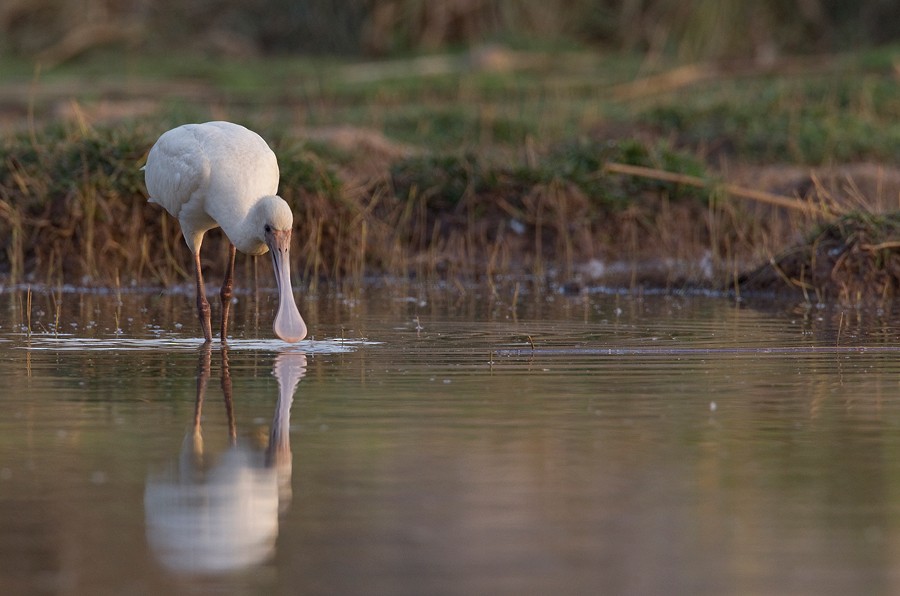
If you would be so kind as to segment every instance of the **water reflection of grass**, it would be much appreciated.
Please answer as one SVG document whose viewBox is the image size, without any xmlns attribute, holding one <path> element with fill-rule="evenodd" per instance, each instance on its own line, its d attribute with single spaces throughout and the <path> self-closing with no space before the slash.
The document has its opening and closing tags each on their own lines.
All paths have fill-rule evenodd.
<svg viewBox="0 0 900 596">
<path fill-rule="evenodd" d="M 381 273 L 436 278 L 555 273 L 562 281 L 574 281 L 587 261 L 628 263 L 624 283 L 731 285 L 747 268 L 768 260 L 813 229 L 816 219 L 729 197 L 717 183 L 745 169 L 892 159 L 900 138 L 896 79 L 889 50 L 779 65 L 770 68 L 705 66 L 669 70 L 664 63 L 649 68 L 633 56 L 604 56 L 579 52 L 516 54 L 513 68 L 501 70 L 482 69 L 462 55 L 450 55 L 438 74 L 416 72 L 416 61 L 365 64 L 277 59 L 252 64 L 216 63 L 198 59 L 158 60 L 146 65 L 136 56 L 127 68 L 102 57 L 45 73 L 29 84 L 22 64 L 2 65 L 22 86 L 10 85 L 4 104 L 32 114 L 36 123 L 9 134 L 0 148 L 0 268 L 9 280 L 114 284 L 178 283 L 190 268 L 176 225 L 146 203 L 139 165 L 159 132 L 178 122 L 219 117 L 248 122 L 275 145 L 282 167 L 282 192 L 297 213 L 298 269 L 311 286 L 321 279 L 355 280 Z M 653 168 L 711 181 L 706 189 L 607 172 L 609 161 Z M 784 179 L 768 190 L 822 199 L 821 186 Z M 210 239 L 213 272 L 221 265 L 224 245 L 214 234 Z M 827 196 L 829 206 L 847 203 L 840 185 Z"/>
</svg>

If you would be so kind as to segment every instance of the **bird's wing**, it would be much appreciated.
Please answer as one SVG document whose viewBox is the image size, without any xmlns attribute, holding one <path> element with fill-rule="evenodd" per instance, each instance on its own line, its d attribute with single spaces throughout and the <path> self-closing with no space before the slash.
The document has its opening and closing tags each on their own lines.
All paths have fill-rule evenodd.
<svg viewBox="0 0 900 596">
<path fill-rule="evenodd" d="M 240 198 L 242 203 L 267 195 L 273 195 L 277 193 L 279 174 L 277 159 L 272 150 L 260 135 L 242 126 L 228 122 L 209 122 L 198 126 L 197 131 L 213 169 L 211 173 L 211 188 L 217 196 L 233 195 Z"/>
<path fill-rule="evenodd" d="M 151 202 L 159 204 L 175 217 L 179 217 L 183 207 L 193 199 L 199 198 L 198 193 L 208 186 L 210 178 L 210 165 L 209 160 L 191 126 L 187 125 L 173 129 L 163 134 L 151 149 L 145 167 L 145 181 Z"/>
</svg>

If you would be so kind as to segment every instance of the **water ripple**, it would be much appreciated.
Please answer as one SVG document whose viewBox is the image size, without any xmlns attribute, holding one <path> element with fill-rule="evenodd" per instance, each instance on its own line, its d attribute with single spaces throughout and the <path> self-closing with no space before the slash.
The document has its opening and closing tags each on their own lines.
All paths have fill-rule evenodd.
<svg viewBox="0 0 900 596">
<path fill-rule="evenodd" d="M 31 334 L 30 339 L 15 348 L 30 350 L 77 351 L 96 351 L 194 350 L 203 345 L 195 338 L 176 337 L 138 338 L 115 337 L 111 338 L 87 338 L 70 336 L 42 335 Z M 227 342 L 228 347 L 233 351 L 301 352 L 307 354 L 331 354 L 351 352 L 362 346 L 378 345 L 382 342 L 357 339 L 326 338 L 322 340 L 306 340 L 291 344 L 275 339 L 232 339 Z"/>
</svg>

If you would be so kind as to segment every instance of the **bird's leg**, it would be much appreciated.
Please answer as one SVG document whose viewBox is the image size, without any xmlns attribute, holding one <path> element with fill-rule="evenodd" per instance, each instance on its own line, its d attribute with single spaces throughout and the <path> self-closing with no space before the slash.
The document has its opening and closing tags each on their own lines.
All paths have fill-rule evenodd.
<svg viewBox="0 0 900 596">
<path fill-rule="evenodd" d="M 259 297 L 258 274 L 258 266 L 257 268 L 258 258 L 257 254 L 251 257 L 252 261 L 252 265 L 253 301 L 253 312 L 254 332 L 258 335 L 259 327 Z"/>
<path fill-rule="evenodd" d="M 221 341 L 226 342 L 227 328 L 233 291 L 233 279 L 236 250 L 234 244 L 229 244 L 229 255 L 225 278 L 220 293 L 222 307 Z"/>
<path fill-rule="evenodd" d="M 201 264 L 199 252 L 194 254 L 195 262 L 197 305 L 200 324 L 207 344 L 212 341 L 211 326 L 211 315 L 210 306 L 205 294 L 205 289 L 201 269 Z"/>
</svg>

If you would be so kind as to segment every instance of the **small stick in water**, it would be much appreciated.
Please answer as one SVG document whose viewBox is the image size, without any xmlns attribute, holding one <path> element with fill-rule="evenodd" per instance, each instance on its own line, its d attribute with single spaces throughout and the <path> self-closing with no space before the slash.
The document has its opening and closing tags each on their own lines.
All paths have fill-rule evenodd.
<svg viewBox="0 0 900 596">
<path fill-rule="evenodd" d="M 836 346 L 840 347 L 840 342 L 843 325 L 844 317 L 844 313 L 842 310 L 839 322 L 839 326 L 837 335 Z"/>
<path fill-rule="evenodd" d="M 32 298 L 32 291 L 30 285 L 27 290 L 26 299 L 26 319 L 27 323 L 26 334 L 28 338 L 30 338 L 31 332 L 31 320 Z"/>
</svg>

